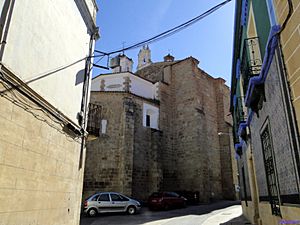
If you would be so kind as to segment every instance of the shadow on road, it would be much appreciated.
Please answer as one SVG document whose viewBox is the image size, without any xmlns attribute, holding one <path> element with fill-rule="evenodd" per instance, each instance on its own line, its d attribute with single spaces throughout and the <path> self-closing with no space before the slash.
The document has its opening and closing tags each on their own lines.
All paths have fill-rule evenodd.
<svg viewBox="0 0 300 225">
<path fill-rule="evenodd" d="M 210 204 L 204 204 L 193 206 L 189 206 L 185 208 L 181 209 L 177 209 L 166 211 L 150 211 L 147 207 L 143 207 L 139 213 L 135 215 L 128 215 L 124 213 L 122 214 L 101 214 L 93 218 L 89 218 L 83 215 L 81 217 L 80 225 L 136 225 L 145 224 L 159 220 L 167 219 L 176 217 L 191 216 L 197 216 L 207 214 L 213 211 L 234 205 L 240 205 L 240 201 L 223 201 Z"/>
<path fill-rule="evenodd" d="M 219 225 L 251 225 L 251 224 L 242 214 L 241 216 L 234 218 L 231 220 L 221 224 Z"/>
</svg>

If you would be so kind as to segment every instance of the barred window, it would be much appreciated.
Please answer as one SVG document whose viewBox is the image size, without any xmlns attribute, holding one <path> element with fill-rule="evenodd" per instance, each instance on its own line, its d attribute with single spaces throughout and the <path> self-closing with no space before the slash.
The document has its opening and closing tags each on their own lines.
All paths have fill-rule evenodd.
<svg viewBox="0 0 300 225">
<path fill-rule="evenodd" d="M 267 124 L 261 133 L 261 139 L 262 147 L 266 177 L 267 185 L 268 187 L 269 201 L 271 205 L 272 214 L 275 215 L 281 216 L 280 205 L 280 201 L 277 177 L 276 176 L 276 171 L 274 153 L 271 135 L 270 129 L 268 124 Z"/>
</svg>

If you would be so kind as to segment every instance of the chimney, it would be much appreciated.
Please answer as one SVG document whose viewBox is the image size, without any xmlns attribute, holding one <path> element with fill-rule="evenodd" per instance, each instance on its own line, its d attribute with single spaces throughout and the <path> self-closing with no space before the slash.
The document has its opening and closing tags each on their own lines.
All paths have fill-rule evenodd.
<svg viewBox="0 0 300 225">
<path fill-rule="evenodd" d="M 164 62 L 173 62 L 174 61 L 174 57 L 171 55 L 169 54 L 164 57 Z"/>
<path fill-rule="evenodd" d="M 133 61 L 125 55 L 123 54 L 121 54 L 115 57 L 110 60 L 110 68 L 111 68 L 113 73 L 124 72 L 132 72 Z"/>
</svg>

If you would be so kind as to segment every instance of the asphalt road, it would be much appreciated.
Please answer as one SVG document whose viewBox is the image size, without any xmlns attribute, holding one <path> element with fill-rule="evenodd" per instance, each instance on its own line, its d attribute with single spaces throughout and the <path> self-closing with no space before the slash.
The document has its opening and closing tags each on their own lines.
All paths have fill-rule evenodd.
<svg viewBox="0 0 300 225">
<path fill-rule="evenodd" d="M 119 214 L 101 214 L 94 218 L 89 218 L 83 215 L 81 219 L 80 225 L 162 225 L 199 225 L 203 224 L 208 220 L 214 221 L 214 216 L 221 215 L 234 216 L 231 210 L 235 210 L 240 207 L 240 203 L 232 201 L 223 201 L 219 202 L 205 205 L 188 206 L 182 209 L 177 209 L 166 211 L 150 211 L 147 207 L 143 207 L 139 213 L 135 215 Z"/>
</svg>

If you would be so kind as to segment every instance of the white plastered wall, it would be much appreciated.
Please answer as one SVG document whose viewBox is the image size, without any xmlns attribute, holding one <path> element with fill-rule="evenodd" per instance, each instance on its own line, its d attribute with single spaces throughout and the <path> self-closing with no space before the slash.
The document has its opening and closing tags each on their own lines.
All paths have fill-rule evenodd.
<svg viewBox="0 0 300 225">
<path fill-rule="evenodd" d="M 159 86 L 158 83 L 154 84 L 130 73 L 116 73 L 118 74 L 114 74 L 99 76 L 92 80 L 91 89 L 93 91 L 100 91 L 101 81 L 104 80 L 105 88 L 104 86 L 104 91 L 124 91 L 124 83 L 127 77 L 128 78 L 130 79 L 130 92 L 136 95 L 146 98 L 153 99 L 157 99 L 157 90 Z"/>
<path fill-rule="evenodd" d="M 76 121 L 76 116 L 80 109 L 82 90 L 82 83 L 76 85 L 76 77 L 79 73 L 83 74 L 85 64 L 84 60 L 66 69 L 51 74 L 54 70 L 70 64 L 88 55 L 90 35 L 87 32 L 87 28 L 74 1 L 65 0 L 55 1 L 49 1 L 39 0 L 33 1 L 29 0 L 15 1 L 11 23 L 3 57 L 3 63 L 25 82 L 45 74 L 49 73 L 49 76 L 30 83 L 29 84 L 33 89 L 49 102 L 74 121 Z"/>
</svg>

